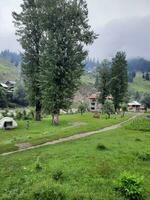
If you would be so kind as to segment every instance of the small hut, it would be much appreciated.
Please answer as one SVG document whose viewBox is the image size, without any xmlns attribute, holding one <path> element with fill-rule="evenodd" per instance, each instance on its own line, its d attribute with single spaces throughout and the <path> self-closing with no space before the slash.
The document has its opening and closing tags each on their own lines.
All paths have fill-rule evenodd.
<svg viewBox="0 0 150 200">
<path fill-rule="evenodd" d="M 144 106 L 138 102 L 137 101 L 133 101 L 133 102 L 128 103 L 128 110 L 131 111 L 140 111 L 144 110 Z"/>
<path fill-rule="evenodd" d="M 1 119 L 0 122 L 0 129 L 6 129 L 7 130 L 16 128 L 18 126 L 16 121 L 12 118 L 8 117 L 5 117 Z"/>
</svg>

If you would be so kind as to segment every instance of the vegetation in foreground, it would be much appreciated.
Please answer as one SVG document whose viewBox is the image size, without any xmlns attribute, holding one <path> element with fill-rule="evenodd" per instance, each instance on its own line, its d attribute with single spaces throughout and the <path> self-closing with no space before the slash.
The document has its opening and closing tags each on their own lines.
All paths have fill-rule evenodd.
<svg viewBox="0 0 150 200">
<path fill-rule="evenodd" d="M 37 122 L 33 120 L 21 120 L 17 121 L 18 123 L 18 128 L 13 130 L 6 131 L 4 130 L 0 130 L 0 153 L 12 151 L 18 149 L 20 145 L 34 145 L 41 144 L 45 142 L 53 140 L 72 135 L 77 134 L 82 132 L 86 132 L 100 129 L 127 120 L 130 116 L 131 118 L 132 114 L 128 114 L 123 118 L 119 115 L 112 115 L 110 119 L 107 119 L 106 115 L 101 115 L 99 120 L 94 118 L 92 113 L 86 113 L 82 116 L 79 114 L 74 114 L 62 115 L 61 117 L 61 121 L 59 125 L 60 126 L 52 126 L 50 122 L 48 117 L 43 119 L 41 122 Z"/>
<path fill-rule="evenodd" d="M 101 199 L 105 200 L 142 199 L 149 200 L 150 192 L 150 168 L 150 159 L 141 159 L 139 155 L 147 155 L 150 150 L 150 131 L 140 130 L 134 130 L 133 124 L 131 129 L 130 123 L 128 127 L 106 132 L 102 134 L 98 134 L 76 141 L 69 142 L 28 151 L 5 157 L 0 157 L 0 178 L 1 186 L 0 188 L 1 200 L 42 200 L 54 200 L 52 199 L 61 200 L 99 200 Z M 147 120 L 143 117 L 143 126 L 147 130 Z"/>
</svg>

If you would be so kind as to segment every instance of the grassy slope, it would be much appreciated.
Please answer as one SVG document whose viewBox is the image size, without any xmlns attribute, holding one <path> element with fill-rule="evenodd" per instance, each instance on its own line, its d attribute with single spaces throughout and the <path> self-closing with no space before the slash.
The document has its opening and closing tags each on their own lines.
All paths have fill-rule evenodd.
<svg viewBox="0 0 150 200">
<path fill-rule="evenodd" d="M 12 66 L 10 63 L 5 60 L 0 59 L 0 82 L 4 82 L 8 80 L 12 80 L 15 81 L 18 77 L 19 74 L 16 68 L 17 67 Z"/>
<path fill-rule="evenodd" d="M 138 154 L 141 154 L 145 152 L 150 152 L 150 128 L 148 132 L 135 130 L 131 130 L 129 126 L 101 134 L 97 134 L 93 136 L 79 140 L 42 148 L 5 157 L 0 157 L 0 180 L 1 184 L 0 191 L 1 196 L 7 194 L 4 199 L 10 194 L 13 195 L 13 200 L 19 199 L 32 200 L 32 195 L 33 191 L 41 191 L 41 188 L 46 185 L 50 187 L 53 185 L 58 185 L 67 196 L 66 200 L 78 199 L 89 200 L 89 195 L 91 200 L 123 200 L 124 198 L 117 193 L 114 188 L 116 180 L 123 171 L 128 171 L 134 174 L 137 173 L 144 176 L 144 199 L 149 200 L 150 194 L 150 161 L 143 161 L 138 158 Z M 62 170 L 64 174 L 64 178 L 62 182 L 52 180 L 52 173 L 57 170 Z M 38 156 L 43 170 L 38 172 L 35 169 L 35 164 Z M 105 151 L 100 151 L 96 148 L 98 143 L 104 144 L 109 149 Z M 17 197 L 23 193 L 24 198 L 21 196 Z M 143 128 L 145 122 L 143 119 Z"/>
<path fill-rule="evenodd" d="M 141 93 L 150 93 L 150 81 L 147 81 L 143 80 L 142 75 L 142 73 L 137 73 L 136 77 L 135 78 L 133 83 L 129 84 L 130 89 L 136 91 L 140 92 Z"/>
<path fill-rule="evenodd" d="M 68 115 L 63 115 L 61 116 L 60 125 L 55 127 L 51 126 L 50 119 L 46 118 L 41 122 L 30 121 L 30 127 L 28 131 L 26 128 L 26 121 L 18 121 L 18 123 L 19 127 L 17 129 L 9 131 L 0 130 L 0 153 L 9 151 L 17 149 L 17 147 L 15 147 L 15 144 L 22 143 L 26 143 L 28 142 L 33 144 L 34 145 L 43 143 L 52 140 L 72 135 L 79 133 L 84 132 L 95 130 L 118 123 L 127 119 L 131 116 L 131 114 L 127 115 L 123 118 L 120 117 L 122 116 L 114 116 L 110 119 L 106 120 L 105 116 L 101 116 L 101 119 L 97 119 L 93 118 L 93 114 L 91 113 L 87 113 L 82 116 L 80 114 Z"/>
</svg>

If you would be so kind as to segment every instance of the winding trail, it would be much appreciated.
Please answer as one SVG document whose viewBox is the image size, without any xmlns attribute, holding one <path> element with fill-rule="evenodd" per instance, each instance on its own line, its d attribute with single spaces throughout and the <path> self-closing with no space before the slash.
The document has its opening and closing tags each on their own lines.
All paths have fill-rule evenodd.
<svg viewBox="0 0 150 200">
<path fill-rule="evenodd" d="M 116 129 L 121 127 L 128 122 L 132 120 L 141 115 L 142 114 L 137 114 L 127 120 L 115 125 L 110 126 L 99 130 L 89 132 L 81 133 L 74 135 L 63 138 L 61 138 L 57 140 L 52 141 L 44 143 L 39 145 L 33 146 L 28 147 L 14 151 L 1 154 L 0 154 L 1 156 L 5 156 L 17 153 L 22 152 L 29 150 L 35 149 L 46 146 L 51 145 L 53 145 L 69 141 L 77 140 L 79 139 L 93 135 L 97 133 L 105 132 L 111 130 Z"/>
</svg>

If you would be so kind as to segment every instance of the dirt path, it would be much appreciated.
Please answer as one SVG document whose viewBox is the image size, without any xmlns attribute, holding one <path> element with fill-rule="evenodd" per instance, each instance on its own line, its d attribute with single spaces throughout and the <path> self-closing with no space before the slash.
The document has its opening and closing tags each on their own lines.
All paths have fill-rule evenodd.
<svg viewBox="0 0 150 200">
<path fill-rule="evenodd" d="M 138 116 L 142 114 L 138 114 L 136 115 L 135 115 L 127 120 L 118 124 L 107 127 L 96 131 L 87 132 L 78 134 L 64 138 L 60 138 L 60 139 L 44 143 L 45 144 L 35 145 L 37 146 L 32 146 L 25 148 L 14 151 L 1 154 L 0 155 L 3 156 L 9 155 L 25 151 L 35 149 L 46 146 L 51 145 L 52 145 L 65 142 L 67 141 L 71 141 L 75 140 L 89 136 L 94 135 L 94 134 L 104 132 L 115 129 L 122 127 L 124 124 L 134 119 Z"/>
</svg>

